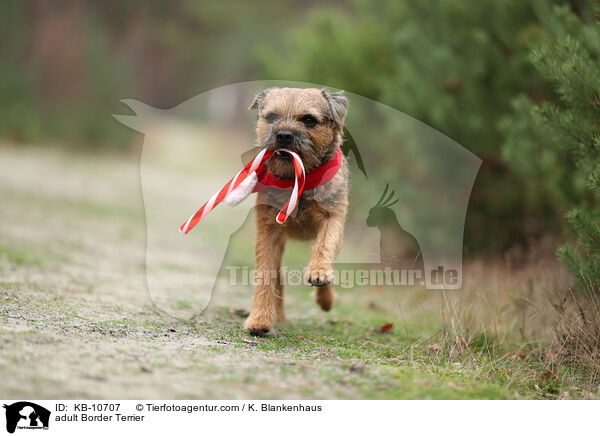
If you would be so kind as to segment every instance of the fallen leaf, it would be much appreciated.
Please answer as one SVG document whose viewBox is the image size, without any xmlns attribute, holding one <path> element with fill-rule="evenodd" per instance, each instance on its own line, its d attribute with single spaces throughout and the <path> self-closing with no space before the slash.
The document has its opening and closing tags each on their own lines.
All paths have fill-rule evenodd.
<svg viewBox="0 0 600 436">
<path fill-rule="evenodd" d="M 393 328 L 393 323 L 388 323 L 380 327 L 380 330 L 382 333 L 387 331 Z"/>
<path fill-rule="evenodd" d="M 172 328 L 167 329 L 171 332 L 176 332 L 176 330 Z"/>
</svg>

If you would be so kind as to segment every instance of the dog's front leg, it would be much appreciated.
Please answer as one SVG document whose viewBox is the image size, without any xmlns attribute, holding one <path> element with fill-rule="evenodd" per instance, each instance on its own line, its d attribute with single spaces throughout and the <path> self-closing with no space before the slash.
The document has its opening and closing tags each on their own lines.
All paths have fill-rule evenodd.
<svg viewBox="0 0 600 436">
<path fill-rule="evenodd" d="M 278 320 L 283 320 L 283 289 L 277 282 L 280 278 L 279 272 L 285 241 L 283 231 L 283 227 L 275 222 L 275 209 L 265 205 L 256 205 L 257 219 L 257 232 L 255 252 L 257 276 L 257 281 L 251 313 L 246 321 L 245 326 L 252 335 L 260 335 L 269 332 L 272 328 L 274 315 L 277 314 Z"/>
<path fill-rule="evenodd" d="M 312 248 L 311 259 L 308 266 L 306 274 L 306 279 L 311 285 L 316 286 L 328 287 L 333 282 L 334 276 L 333 267 L 334 261 L 343 240 L 344 226 L 346 214 L 346 208 L 344 207 L 334 211 L 328 211 L 324 210 L 320 213 L 319 220 L 320 224 L 316 242 Z"/>
</svg>

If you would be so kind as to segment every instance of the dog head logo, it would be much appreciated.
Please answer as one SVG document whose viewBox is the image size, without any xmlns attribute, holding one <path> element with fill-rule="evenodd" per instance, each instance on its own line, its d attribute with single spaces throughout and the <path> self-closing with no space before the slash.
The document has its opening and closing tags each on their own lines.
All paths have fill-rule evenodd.
<svg viewBox="0 0 600 436">
<path fill-rule="evenodd" d="M 289 124 L 287 130 L 299 132 L 297 152 L 303 152 L 309 143 L 301 132 L 313 132 L 312 123 L 320 120 L 328 100 L 315 93 L 315 111 L 308 117 L 289 120 L 280 117 L 283 110 L 270 108 L 283 93 L 261 93 L 262 90 L 288 86 L 296 88 L 323 88 L 315 84 L 266 81 L 233 84 L 203 93 L 169 110 L 160 110 L 134 100 L 122 100 L 136 114 L 113 116 L 119 121 L 144 135 L 140 171 L 147 229 L 146 277 L 151 298 L 158 307 L 179 317 L 188 318 L 202 312 L 213 299 L 232 291 L 227 265 L 253 266 L 254 262 L 254 219 L 250 217 L 254 207 L 255 199 L 245 200 L 233 210 L 223 205 L 214 208 L 193 231 L 183 237 L 178 231 L 183 222 L 240 170 L 240 156 L 244 165 L 258 152 L 247 153 L 252 144 L 270 145 L 272 123 Z M 428 289 L 461 289 L 463 232 L 470 193 L 481 163 L 480 159 L 458 144 L 434 129 L 395 109 L 347 91 L 337 107 L 344 113 L 344 142 L 341 149 L 348 159 L 351 184 L 348 214 L 342 247 L 335 263 L 350 268 L 354 265 L 386 265 L 401 258 L 403 267 L 422 262 L 423 286 Z M 457 272 L 451 282 L 439 281 L 439 270 Z M 402 239 L 405 252 L 399 252 L 392 241 Z M 327 96 L 335 102 L 339 94 L 329 92 Z M 383 196 L 382 189 L 386 182 L 390 184 Z"/>
<path fill-rule="evenodd" d="M 6 417 L 6 428 L 9 433 L 14 433 L 16 429 L 48 429 L 50 416 L 51 412 L 43 407 L 31 402 L 21 401 L 23 402 L 17 402 L 10 405 L 4 405 Z"/>
</svg>

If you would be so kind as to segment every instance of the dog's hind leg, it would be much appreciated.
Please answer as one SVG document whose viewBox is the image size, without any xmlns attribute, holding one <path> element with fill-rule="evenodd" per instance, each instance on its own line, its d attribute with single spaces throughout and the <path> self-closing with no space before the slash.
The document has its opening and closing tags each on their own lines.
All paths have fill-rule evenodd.
<svg viewBox="0 0 600 436">
<path fill-rule="evenodd" d="M 335 298 L 335 294 L 334 289 L 330 286 L 320 286 L 315 288 L 314 296 L 316 301 L 323 311 L 330 311 L 333 305 Z"/>
</svg>

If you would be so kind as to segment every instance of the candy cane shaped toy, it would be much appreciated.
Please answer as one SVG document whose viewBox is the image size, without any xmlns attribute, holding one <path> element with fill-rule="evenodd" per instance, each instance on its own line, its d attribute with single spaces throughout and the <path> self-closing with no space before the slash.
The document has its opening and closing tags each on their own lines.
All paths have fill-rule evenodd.
<svg viewBox="0 0 600 436">
<path fill-rule="evenodd" d="M 224 199 L 238 188 L 244 181 L 250 177 L 256 178 L 256 174 L 259 169 L 264 163 L 273 153 L 265 148 L 248 164 L 241 170 L 220 190 L 216 193 L 179 228 L 181 233 L 186 234 Z M 280 224 L 284 223 L 295 208 L 303 192 L 305 181 L 305 170 L 302 161 L 297 153 L 286 149 L 278 149 L 290 154 L 293 159 L 295 174 L 294 186 L 290 198 L 276 217 L 276 222 Z"/>
<path fill-rule="evenodd" d="M 295 172 L 294 186 L 289 200 L 280 211 L 276 218 L 276 223 L 282 224 L 286 221 L 289 215 L 295 208 L 303 191 L 305 182 L 305 170 L 301 159 L 296 153 L 286 149 L 280 150 L 288 153 L 292 156 Z"/>
</svg>

